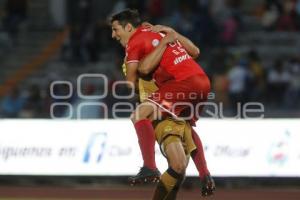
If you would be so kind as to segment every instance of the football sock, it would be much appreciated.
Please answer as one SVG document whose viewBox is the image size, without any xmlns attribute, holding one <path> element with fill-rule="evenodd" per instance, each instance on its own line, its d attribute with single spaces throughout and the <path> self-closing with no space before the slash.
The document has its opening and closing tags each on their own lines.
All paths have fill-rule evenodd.
<svg viewBox="0 0 300 200">
<path fill-rule="evenodd" d="M 143 159 L 144 163 L 144 167 L 145 166 L 151 169 L 156 169 L 155 154 L 155 134 L 151 121 L 147 119 L 142 119 L 144 120 L 140 120 L 134 124 L 134 126 L 136 130 L 137 135 L 139 144 Z"/>
<path fill-rule="evenodd" d="M 209 174 L 209 170 L 208 170 L 205 157 L 204 152 L 203 146 L 200 138 L 193 128 L 192 129 L 192 137 L 195 144 L 197 148 L 197 149 L 192 152 L 191 155 L 192 158 L 198 171 L 201 181 L 205 176 Z"/>
<path fill-rule="evenodd" d="M 153 196 L 152 200 L 175 200 L 179 189 L 184 179 L 184 175 L 180 174 L 175 171 L 170 167 L 169 167 L 167 171 L 163 174 L 162 175 L 159 183 L 158 183 Z"/>
</svg>

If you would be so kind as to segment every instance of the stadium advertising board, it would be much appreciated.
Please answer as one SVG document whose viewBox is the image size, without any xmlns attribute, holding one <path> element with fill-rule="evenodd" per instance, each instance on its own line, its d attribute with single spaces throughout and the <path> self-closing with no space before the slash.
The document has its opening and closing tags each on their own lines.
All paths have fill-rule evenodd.
<svg viewBox="0 0 300 200">
<path fill-rule="evenodd" d="M 0 175 L 96 175 L 102 176 L 133 175 L 142 164 L 142 160 L 133 126 L 129 120 L 0 120 Z M 268 120 L 223 120 L 201 119 L 197 125 L 197 130 L 205 147 L 206 158 L 211 172 L 214 176 L 251 176 L 262 177 L 276 176 L 281 177 L 300 176 L 299 168 L 300 164 L 300 120 L 282 120 L 278 119 Z M 167 167 L 166 161 L 161 154 L 157 145 L 156 150 L 157 164 L 163 172 Z M 191 160 L 187 172 L 188 176 L 198 176 Z"/>
</svg>

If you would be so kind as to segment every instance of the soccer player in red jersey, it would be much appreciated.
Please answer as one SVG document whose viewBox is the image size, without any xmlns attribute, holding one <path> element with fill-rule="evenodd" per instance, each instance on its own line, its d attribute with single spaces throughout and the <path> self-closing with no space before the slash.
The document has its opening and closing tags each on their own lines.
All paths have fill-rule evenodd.
<svg viewBox="0 0 300 200">
<path fill-rule="evenodd" d="M 132 120 L 135 125 L 144 162 L 144 166 L 138 175 L 132 178 L 134 179 L 145 178 L 143 171 L 146 167 L 146 172 L 157 171 L 154 158 L 154 132 L 149 119 L 154 113 L 159 112 L 166 113 L 176 118 L 182 117 L 183 113 L 193 114 L 193 118 L 189 121 L 194 122 L 199 117 L 192 112 L 195 108 L 200 109 L 196 103 L 205 101 L 210 90 L 210 84 L 208 79 L 204 72 L 191 56 L 195 57 L 199 55 L 199 49 L 189 40 L 181 35 L 170 32 L 166 35 L 152 31 L 148 27 L 140 26 L 139 16 L 137 12 L 130 10 L 126 10 L 115 15 L 111 18 L 112 32 L 112 37 L 120 42 L 126 49 L 127 80 L 134 84 L 136 83 L 138 70 L 145 75 L 155 70 L 154 74 L 154 78 L 160 89 L 149 97 L 148 104 L 141 104 L 133 115 Z M 204 189 L 202 188 L 204 195 L 211 193 L 214 188 L 214 184 L 207 168 L 201 141 L 198 135 L 193 130 L 193 138 L 198 149 L 191 155 L 199 172 L 201 180 L 204 184 Z"/>
</svg>

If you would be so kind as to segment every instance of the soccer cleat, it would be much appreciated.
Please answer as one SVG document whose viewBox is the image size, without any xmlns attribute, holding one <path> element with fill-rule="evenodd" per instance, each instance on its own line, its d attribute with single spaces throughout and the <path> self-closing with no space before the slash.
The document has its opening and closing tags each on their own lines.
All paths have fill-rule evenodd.
<svg viewBox="0 0 300 200">
<path fill-rule="evenodd" d="M 203 197 L 209 196 L 213 195 L 213 194 L 216 189 L 215 183 L 211 175 L 209 174 L 205 176 L 203 180 L 201 180 L 201 192 Z"/>
<path fill-rule="evenodd" d="M 131 177 L 130 176 L 128 180 L 131 186 L 138 184 L 149 183 L 155 183 L 159 182 L 160 176 L 161 174 L 158 169 L 153 170 L 147 167 L 144 166 L 140 168 L 140 170 L 137 175 Z"/>
</svg>

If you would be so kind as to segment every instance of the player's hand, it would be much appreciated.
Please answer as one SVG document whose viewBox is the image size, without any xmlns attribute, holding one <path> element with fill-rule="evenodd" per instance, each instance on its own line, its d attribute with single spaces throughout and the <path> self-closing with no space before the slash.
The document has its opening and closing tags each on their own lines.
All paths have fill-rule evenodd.
<svg viewBox="0 0 300 200">
<path fill-rule="evenodd" d="M 162 25 L 153 25 L 155 26 L 151 26 L 150 29 L 151 31 L 156 32 L 162 32 L 167 34 L 171 32 L 175 32 L 174 29 L 173 29 L 170 27 Z"/>
<path fill-rule="evenodd" d="M 162 42 L 166 43 L 164 44 L 172 43 L 176 42 L 178 38 L 178 36 L 176 32 L 175 31 L 171 31 L 167 33 L 165 37 L 163 37 Z"/>
<path fill-rule="evenodd" d="M 148 22 L 144 22 L 143 21 L 142 26 L 148 27 L 146 28 L 150 28 L 154 26 L 150 23 Z"/>
</svg>

